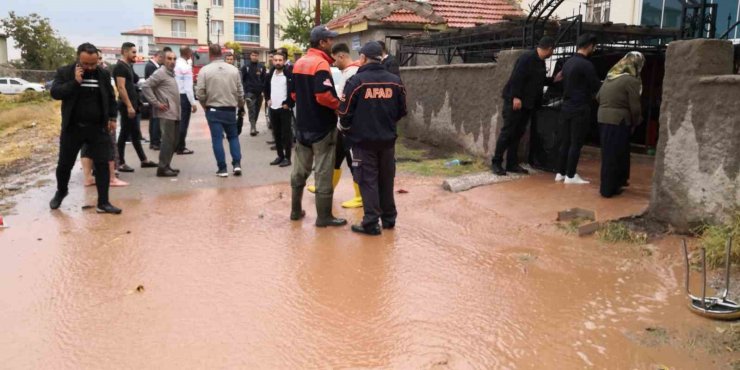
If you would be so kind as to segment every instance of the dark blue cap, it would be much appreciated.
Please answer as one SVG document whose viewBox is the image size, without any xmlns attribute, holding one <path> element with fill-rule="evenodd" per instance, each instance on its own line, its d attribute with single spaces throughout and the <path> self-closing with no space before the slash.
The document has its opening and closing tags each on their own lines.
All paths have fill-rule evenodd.
<svg viewBox="0 0 740 370">
<path fill-rule="evenodd" d="M 310 37 L 310 42 L 316 42 L 333 38 L 337 37 L 339 33 L 329 30 L 325 25 L 320 25 L 315 27 L 311 30 Z"/>
<path fill-rule="evenodd" d="M 374 41 L 370 41 L 363 46 L 360 51 L 360 54 L 365 55 L 369 59 L 377 60 L 378 61 L 382 60 L 382 50 L 383 50 L 381 46 L 378 42 Z"/>
</svg>

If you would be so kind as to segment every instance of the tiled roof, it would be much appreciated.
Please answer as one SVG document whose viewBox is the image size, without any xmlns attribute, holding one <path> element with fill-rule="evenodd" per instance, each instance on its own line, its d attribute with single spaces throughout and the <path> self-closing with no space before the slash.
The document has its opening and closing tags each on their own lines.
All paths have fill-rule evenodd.
<svg viewBox="0 0 740 370">
<path fill-rule="evenodd" d="M 417 24 L 444 24 L 452 28 L 464 28 L 471 27 L 481 24 L 488 24 L 503 21 L 506 15 L 524 15 L 523 11 L 510 0 L 428 0 L 424 1 L 404 0 L 365 0 L 357 8 L 348 13 L 329 22 L 328 27 L 334 29 L 367 21 L 376 21 L 388 23 Z"/>
<path fill-rule="evenodd" d="M 153 34 L 153 30 L 151 26 L 142 26 L 142 27 L 130 31 L 122 32 L 120 33 L 123 35 L 141 35 L 152 36 Z"/>
<path fill-rule="evenodd" d="M 523 11 L 514 5 L 508 0 L 429 0 L 433 7 L 436 14 L 439 14 L 447 20 L 448 27 L 457 28 L 462 28 L 473 27 L 480 24 L 488 24 L 502 21 L 504 16 L 509 15 L 523 15 Z"/>
</svg>

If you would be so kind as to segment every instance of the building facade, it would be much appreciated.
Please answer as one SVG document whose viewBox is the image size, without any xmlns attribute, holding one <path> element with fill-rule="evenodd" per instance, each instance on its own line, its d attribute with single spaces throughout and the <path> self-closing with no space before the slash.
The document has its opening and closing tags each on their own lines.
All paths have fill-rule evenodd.
<svg viewBox="0 0 740 370">
<path fill-rule="evenodd" d="M 266 56 L 270 43 L 270 0 L 201 0 L 197 1 L 175 0 L 153 0 L 154 16 L 153 30 L 154 42 L 158 48 L 168 46 L 177 51 L 182 44 L 193 47 L 206 46 L 209 42 L 223 44 L 230 41 L 239 42 L 244 52 L 255 50 Z M 298 4 L 307 8 L 309 0 L 275 0 L 275 22 L 278 26 L 286 24 L 285 9 Z M 280 27 L 275 28 L 275 46 L 282 45 Z"/>
<path fill-rule="evenodd" d="M 581 14 L 586 22 L 600 23 L 604 23 L 608 22 L 630 24 L 630 25 L 639 24 L 641 5 L 642 0 L 564 0 L 553 14 L 557 18 L 562 19 Z M 533 6 L 537 4 L 540 0 L 521 0 L 520 4 L 523 10 L 528 13 Z"/>
<path fill-rule="evenodd" d="M 153 55 L 158 50 L 154 42 L 153 31 L 152 26 L 146 25 L 139 28 L 121 33 L 124 42 L 130 42 L 136 45 L 138 54 L 145 57 Z"/>
<path fill-rule="evenodd" d="M 682 8 L 683 0 L 641 0 L 641 25 L 657 26 L 663 28 L 678 28 L 681 24 Z M 740 17 L 740 0 L 709 0 L 709 3 L 717 4 L 716 27 L 718 37 L 724 34 Z M 736 27 L 729 32 L 729 38 L 736 39 L 740 37 L 740 33 Z"/>
</svg>

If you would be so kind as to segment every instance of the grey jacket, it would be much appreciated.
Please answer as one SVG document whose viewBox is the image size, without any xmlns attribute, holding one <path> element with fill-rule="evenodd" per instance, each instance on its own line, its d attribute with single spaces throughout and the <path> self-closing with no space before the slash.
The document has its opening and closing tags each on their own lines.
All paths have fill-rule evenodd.
<svg viewBox="0 0 740 370">
<path fill-rule="evenodd" d="M 641 82 L 638 78 L 628 75 L 611 80 L 606 80 L 603 84 L 596 98 L 599 103 L 598 116 L 598 122 L 601 123 L 619 125 L 623 122 L 630 126 L 636 126 L 640 124 L 642 120 L 641 99 Z"/>
<path fill-rule="evenodd" d="M 152 113 L 154 117 L 170 120 L 179 121 L 181 117 L 181 109 L 179 89 L 177 83 L 174 72 L 169 70 L 165 67 L 161 67 L 145 81 L 142 87 L 142 92 L 152 107 Z M 159 104 L 164 104 L 169 107 L 165 112 L 158 109 Z"/>
<path fill-rule="evenodd" d="M 215 60 L 202 68 L 199 73 L 196 90 L 196 95 L 199 101 L 206 106 L 211 107 L 242 107 L 244 104 L 244 93 L 239 70 L 232 65 L 226 63 L 222 60 Z"/>
</svg>

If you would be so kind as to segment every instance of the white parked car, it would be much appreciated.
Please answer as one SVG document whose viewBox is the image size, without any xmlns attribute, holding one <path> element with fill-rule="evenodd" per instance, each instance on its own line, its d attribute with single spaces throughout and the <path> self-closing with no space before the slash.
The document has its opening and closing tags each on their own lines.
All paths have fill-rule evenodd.
<svg viewBox="0 0 740 370">
<path fill-rule="evenodd" d="M 31 83 L 20 78 L 0 77 L 0 94 L 20 94 L 26 91 L 35 91 L 40 92 L 45 91 L 45 87 L 43 85 L 36 83 Z"/>
</svg>

